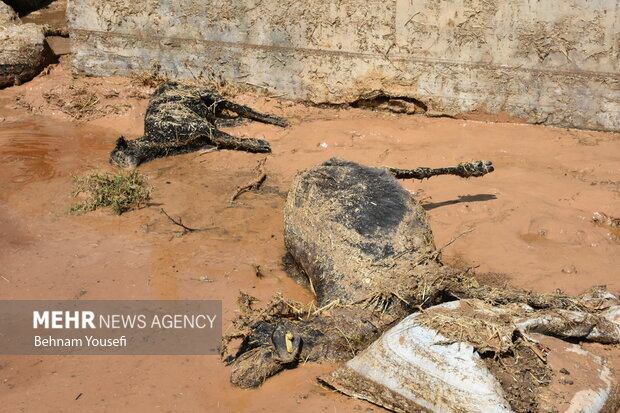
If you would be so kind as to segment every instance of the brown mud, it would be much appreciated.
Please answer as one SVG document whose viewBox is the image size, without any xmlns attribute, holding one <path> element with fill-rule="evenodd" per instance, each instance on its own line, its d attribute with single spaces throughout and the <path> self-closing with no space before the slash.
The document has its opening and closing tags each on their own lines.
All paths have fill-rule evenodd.
<svg viewBox="0 0 620 413">
<path fill-rule="evenodd" d="M 62 64 L 26 84 L 0 91 L 0 245 L 0 299 L 222 299 L 225 331 L 237 313 L 237 296 L 241 289 L 266 303 L 276 291 L 301 302 L 311 301 L 311 294 L 286 276 L 281 259 L 285 252 L 283 237 L 283 211 L 287 191 L 296 172 L 336 156 L 368 165 L 410 168 L 421 166 L 438 167 L 478 159 L 492 159 L 497 171 L 483 178 L 467 180 L 446 176 L 427 181 L 404 181 L 402 185 L 424 204 L 438 248 L 467 229 L 474 229 L 446 249 L 443 261 L 456 266 L 477 266 L 477 273 L 499 273 L 496 283 L 546 294 L 560 288 L 567 294 L 579 294 L 595 284 L 606 284 L 611 293 L 619 293 L 620 244 L 612 229 L 590 222 L 595 212 L 620 217 L 620 139 L 618 135 L 539 126 L 424 117 L 354 109 L 319 109 L 249 94 L 236 97 L 234 101 L 289 119 L 289 129 L 256 123 L 229 129 L 235 136 L 262 138 L 272 143 L 272 155 L 226 151 L 189 154 L 155 160 L 139 168 L 155 188 L 148 207 L 118 216 L 102 210 L 79 216 L 67 215 L 73 176 L 95 169 L 112 170 L 106 160 L 118 136 L 140 137 L 150 88 L 125 78 L 73 78 Z M 307 411 L 355 411 L 378 408 L 320 387 L 314 378 L 335 368 L 330 364 L 310 364 L 275 376 L 257 390 L 240 390 L 229 383 L 230 370 L 215 356 L 70 357 L 0 356 L 0 399 L 15 410 L 104 410 L 152 408 L 179 411 L 288 411 L 299 407 Z M 67 101 L 72 88 L 84 86 L 98 98 L 90 113 L 76 120 L 44 96 L 53 91 Z M 259 190 L 244 193 L 231 205 L 228 201 L 237 189 L 255 178 L 254 165 L 264 157 L 267 177 Z M 173 218 L 181 217 L 187 226 L 213 229 L 183 235 L 159 210 L 163 207 Z M 589 343 L 587 348 L 609 358 L 611 366 L 619 367 L 620 350 Z M 256 265 L 261 267 L 262 277 L 256 277 Z M 118 111 L 104 109 L 124 104 Z"/>
</svg>

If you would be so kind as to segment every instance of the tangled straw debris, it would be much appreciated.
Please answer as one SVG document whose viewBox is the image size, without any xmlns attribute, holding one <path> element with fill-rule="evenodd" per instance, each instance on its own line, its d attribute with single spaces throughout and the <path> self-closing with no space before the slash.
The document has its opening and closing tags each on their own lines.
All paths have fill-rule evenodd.
<svg viewBox="0 0 620 413">
<path fill-rule="evenodd" d="M 136 170 L 127 171 L 119 170 L 115 173 L 96 171 L 82 177 L 76 177 L 74 183 L 74 189 L 72 193 L 74 197 L 82 196 L 84 199 L 72 205 L 69 212 L 75 214 L 81 214 L 101 208 L 106 207 L 111 207 L 113 212 L 119 215 L 132 209 L 138 208 L 144 205 L 146 201 L 150 199 L 152 189 L 147 183 L 147 179 Z"/>
</svg>

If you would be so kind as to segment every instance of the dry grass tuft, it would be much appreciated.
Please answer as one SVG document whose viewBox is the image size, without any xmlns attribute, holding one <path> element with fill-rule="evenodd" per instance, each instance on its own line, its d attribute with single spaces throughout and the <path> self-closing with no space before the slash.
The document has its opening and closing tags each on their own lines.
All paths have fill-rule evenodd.
<svg viewBox="0 0 620 413">
<path fill-rule="evenodd" d="M 137 170 L 126 171 L 120 170 L 114 173 L 96 171 L 88 175 L 75 178 L 74 187 L 72 194 L 75 197 L 82 195 L 85 199 L 72 205 L 69 212 L 75 214 L 81 214 L 101 208 L 106 207 L 110 207 L 118 215 L 135 208 L 142 206 L 150 197 L 152 189 L 147 183 L 145 176 L 140 174 Z"/>
<path fill-rule="evenodd" d="M 215 75 L 206 75 L 203 73 L 194 73 L 187 65 L 186 67 L 193 77 L 182 79 L 177 79 L 178 81 L 186 84 L 204 86 L 225 97 L 233 97 L 243 93 L 246 89 L 228 82 L 222 79 L 216 78 Z M 160 65 L 156 64 L 149 69 L 145 68 L 133 73 L 131 76 L 135 84 L 152 88 L 156 88 L 163 83 L 174 79 L 163 72 Z"/>
<path fill-rule="evenodd" d="M 136 84 L 140 86 L 144 86 L 152 88 L 156 88 L 163 83 L 169 80 L 169 78 L 161 74 L 156 70 L 144 70 L 144 71 L 132 74 L 132 79 Z"/>
<path fill-rule="evenodd" d="M 102 105 L 100 97 L 95 93 L 86 85 L 81 86 L 71 85 L 67 88 L 56 88 L 43 93 L 44 98 L 48 104 L 77 120 L 91 120 L 111 114 L 117 114 L 121 113 L 127 109 L 130 105 Z"/>
</svg>

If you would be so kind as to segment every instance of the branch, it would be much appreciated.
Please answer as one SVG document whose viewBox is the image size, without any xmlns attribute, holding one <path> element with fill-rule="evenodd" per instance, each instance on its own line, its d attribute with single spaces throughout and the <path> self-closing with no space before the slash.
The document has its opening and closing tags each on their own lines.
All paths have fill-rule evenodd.
<svg viewBox="0 0 620 413">
<path fill-rule="evenodd" d="M 268 175 L 264 171 L 264 165 L 267 158 L 264 158 L 258 162 L 254 170 L 258 172 L 257 178 L 252 181 L 245 186 L 237 187 L 236 192 L 230 197 L 229 203 L 233 203 L 239 196 L 245 192 L 252 190 L 258 190 L 262 185 L 266 179 Z"/>
<path fill-rule="evenodd" d="M 162 207 L 160 210 L 161 214 L 162 213 L 174 224 L 181 227 L 183 230 L 182 235 L 193 232 L 200 232 L 208 229 L 210 228 L 192 228 L 188 227 L 182 223 L 182 219 L 180 216 L 178 220 L 173 219 Z"/>
</svg>

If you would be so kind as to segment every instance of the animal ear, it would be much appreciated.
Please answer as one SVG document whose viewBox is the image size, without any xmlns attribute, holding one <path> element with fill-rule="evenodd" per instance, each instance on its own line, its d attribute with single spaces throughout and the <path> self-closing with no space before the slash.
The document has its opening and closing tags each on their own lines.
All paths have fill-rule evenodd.
<svg viewBox="0 0 620 413">
<path fill-rule="evenodd" d="M 116 147 L 119 148 L 124 149 L 122 148 L 127 148 L 128 146 L 127 140 L 123 137 L 125 136 L 121 136 L 117 139 L 116 143 Z"/>
</svg>

